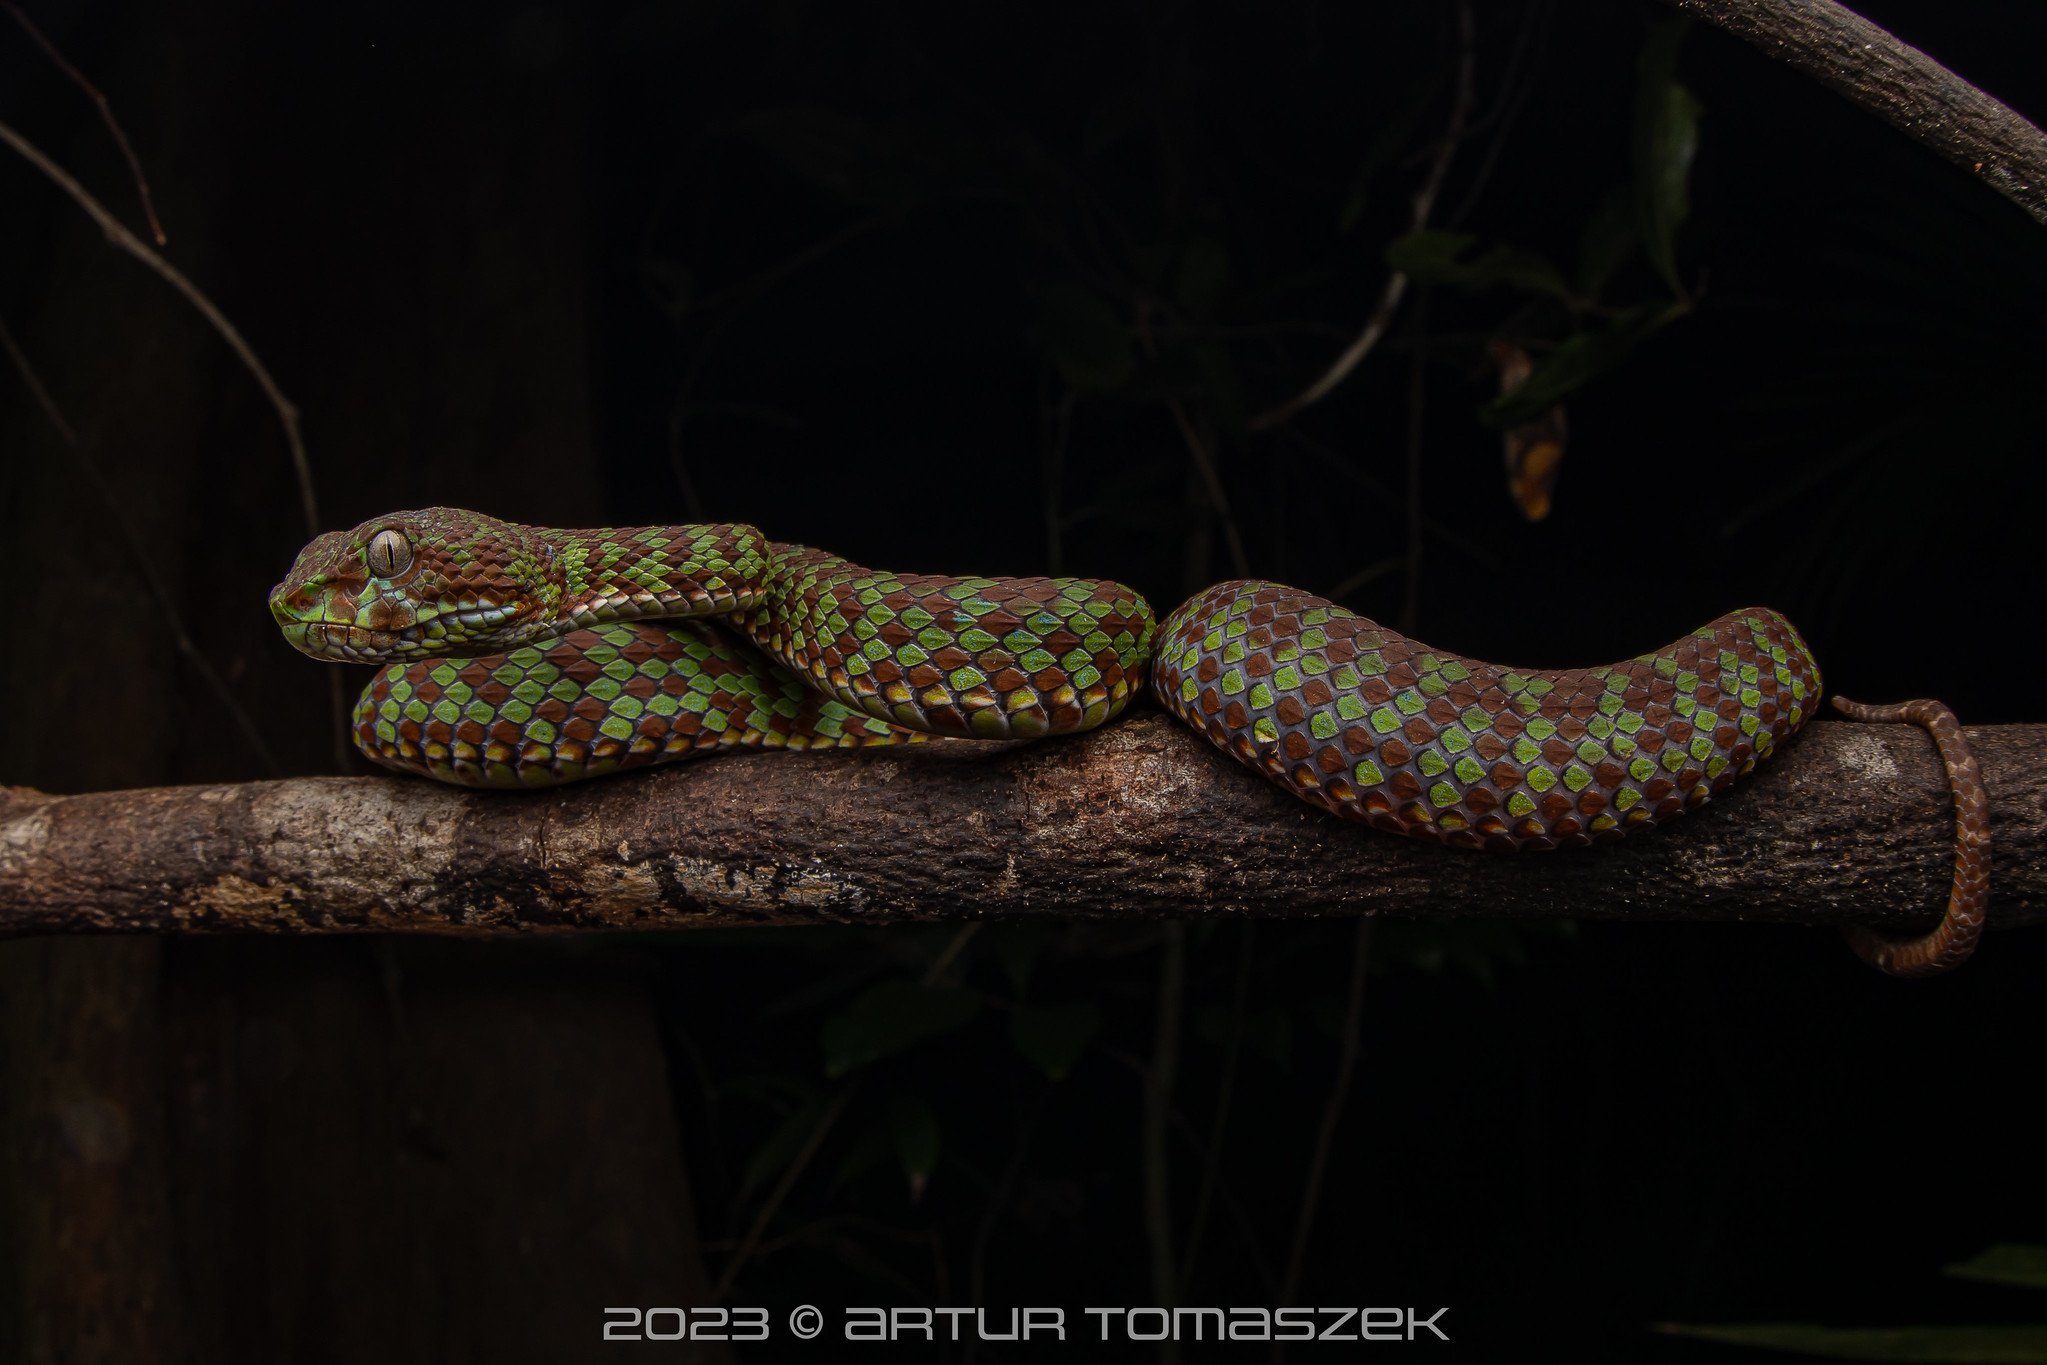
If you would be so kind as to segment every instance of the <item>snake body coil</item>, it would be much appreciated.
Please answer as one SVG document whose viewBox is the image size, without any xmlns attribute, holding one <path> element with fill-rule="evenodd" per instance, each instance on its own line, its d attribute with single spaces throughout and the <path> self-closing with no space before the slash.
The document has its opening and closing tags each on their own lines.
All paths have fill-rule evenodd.
<svg viewBox="0 0 2047 1365">
<path fill-rule="evenodd" d="M 318 658 L 391 663 L 367 686 L 354 713 L 357 746 L 382 765 L 470 786 L 543 786 L 675 759 L 724 744 L 792 748 L 903 743 L 928 735 L 1009 739 L 1077 732 L 1117 715 L 1143 683 L 1155 622 L 1144 598 L 1118 583 L 1078 579 L 991 579 L 882 574 L 814 549 L 770 542 L 751 526 L 721 524 L 564 531 L 526 527 L 454 508 L 398 513 L 314 540 L 270 598 L 273 614 L 294 646 Z"/>
<path fill-rule="evenodd" d="M 1149 672 L 1157 699 L 1225 751 L 1314 805 L 1388 831 L 1455 846 L 1513 851 L 1603 843 L 1700 805 L 1753 769 L 1813 715 L 1821 675 L 1799 633 L 1774 610 L 1733 611 L 1662 650 L 1607 667 L 1561 671 L 1515 670 L 1437 651 L 1321 598 L 1262 580 L 1220 583 L 1186 602 L 1156 628 L 1146 600 L 1123 584 L 1091 579 L 990 579 L 886 574 L 731 523 L 549 531 L 444 507 L 390 515 L 313 541 L 271 596 L 272 613 L 293 645 L 319 658 L 384 664 L 355 708 L 356 744 L 390 768 L 475 787 L 542 787 L 736 745 L 791 748 L 901 744 L 929 737 L 1030 738 L 1094 728 L 1123 710 Z M 1865 959 L 1894 974 L 1925 974 L 1955 965 L 1974 947 L 1987 895 L 1987 804 L 1952 715 L 1933 702 L 1886 709 L 1845 706 L 1850 715 L 1927 724 L 1940 744 L 1957 792 L 1958 855 L 1949 915 L 1932 934 L 1906 941 L 1852 929 L 1849 941 Z"/>
<path fill-rule="evenodd" d="M 1700 804 L 1754 768 L 1808 719 L 1820 690 L 1820 675 L 1801 637 L 1779 613 L 1760 608 L 1729 613 L 1663 650 L 1608 667 L 1558 672 L 1510 669 L 1437 651 L 1318 597 L 1276 583 L 1220 583 L 1176 610 L 1161 628 L 1153 685 L 1159 700 L 1225 750 L 1312 803 L 1382 830 L 1460 846 L 1513 850 L 1581 846 L 1650 825 Z"/>
</svg>

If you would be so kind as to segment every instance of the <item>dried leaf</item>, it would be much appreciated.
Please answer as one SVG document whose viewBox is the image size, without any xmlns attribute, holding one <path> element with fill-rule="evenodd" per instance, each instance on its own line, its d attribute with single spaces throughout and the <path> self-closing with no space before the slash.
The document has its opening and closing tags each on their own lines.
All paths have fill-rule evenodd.
<svg viewBox="0 0 2047 1365">
<path fill-rule="evenodd" d="M 1510 493 L 1526 520 L 1537 523 L 1549 515 L 1567 441 L 1565 410 L 1560 402 L 1529 420 L 1510 427 L 1503 432 L 1503 454 Z M 1501 399 L 1508 398 L 1535 374 L 1535 363 L 1522 346 L 1497 338 L 1487 348 L 1499 370 Z"/>
</svg>

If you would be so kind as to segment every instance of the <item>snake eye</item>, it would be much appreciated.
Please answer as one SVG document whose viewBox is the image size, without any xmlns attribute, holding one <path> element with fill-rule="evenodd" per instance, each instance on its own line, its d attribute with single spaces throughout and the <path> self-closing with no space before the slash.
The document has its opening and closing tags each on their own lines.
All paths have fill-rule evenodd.
<svg viewBox="0 0 2047 1365">
<path fill-rule="evenodd" d="M 395 529 L 387 528 L 379 531 L 372 537 L 367 547 L 367 565 L 374 576 L 390 578 L 402 573 L 410 566 L 413 556 L 412 547 L 403 533 Z"/>
</svg>

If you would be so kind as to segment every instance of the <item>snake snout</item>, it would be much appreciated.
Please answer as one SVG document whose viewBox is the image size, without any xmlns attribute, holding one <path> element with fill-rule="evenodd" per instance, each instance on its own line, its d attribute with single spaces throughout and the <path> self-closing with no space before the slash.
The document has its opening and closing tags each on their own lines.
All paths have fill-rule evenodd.
<svg viewBox="0 0 2047 1365">
<path fill-rule="evenodd" d="M 269 599 L 270 612 L 289 644 L 303 653 L 319 659 L 352 662 L 379 662 L 401 641 L 397 633 L 363 624 L 347 584 L 337 583 L 322 575 L 301 581 L 288 580 L 273 589 Z"/>
</svg>

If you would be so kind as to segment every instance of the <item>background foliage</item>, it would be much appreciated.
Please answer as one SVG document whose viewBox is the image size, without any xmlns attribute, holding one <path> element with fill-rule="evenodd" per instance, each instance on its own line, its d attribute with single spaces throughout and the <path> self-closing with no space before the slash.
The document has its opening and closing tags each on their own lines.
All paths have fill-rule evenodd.
<svg viewBox="0 0 2047 1365">
<path fill-rule="evenodd" d="M 130 124 L 181 262 L 241 325 L 303 408 L 325 522 L 443 501 L 537 522 L 735 518 L 893 568 L 1115 575 L 1167 606 L 1214 579 L 1248 573 L 1303 584 L 1466 653 L 1551 664 L 1622 656 L 1748 601 L 1785 609 L 1856 696 L 1942 695 L 1973 723 L 2034 720 L 2039 329 L 2047 282 L 2038 227 L 1955 171 L 1747 49 L 1642 4 L 1477 3 L 1469 43 L 1435 2 L 1239 11 L 1166 1 L 1058 11 L 805 3 L 170 9 L 103 2 L 36 14 Z M 1999 1289 L 1934 1274 L 1994 1243 L 2047 1240 L 2014 1066 L 2043 945 L 1995 936 L 1964 974 L 1919 986 L 1876 979 L 1825 933 L 1730 926 L 1096 924 L 723 932 L 432 958 L 404 945 L 292 947 L 305 998 L 416 997 L 445 967 L 545 1019 L 552 981 L 598 982 L 645 1013 L 602 1025 L 651 1048 L 604 1103 L 671 1106 L 708 1278 L 745 1303 L 1447 1302 L 1462 1342 L 1498 1346 L 1570 1319 L 1586 1352 L 1701 1360 L 1730 1348 L 1646 1333 L 1657 1321 L 1973 1322 L 2021 1313 Z M 333 770 L 325 680 L 273 636 L 259 604 L 305 534 L 271 418 L 232 359 L 19 165 L 0 166 L 0 309 L 82 438 L 69 448 L 13 378 L 0 379 L 0 497 L 28 598 L 4 685 L 18 705 L 90 698 L 94 724 L 35 726 L 0 756 L 0 778 L 53 789 Z M 182 1124 L 233 1098 L 238 1160 L 301 1149 L 315 1169 L 169 1196 L 162 1246 L 228 1207 L 252 1245 L 352 1245 L 351 1221 L 410 1228 L 397 1195 L 342 1213 L 314 1195 L 358 1160 L 332 1132 L 307 1143 L 290 1095 L 347 1074 L 399 1076 L 393 1114 L 447 1097 L 408 1070 L 409 1035 L 337 1037 L 277 990 L 268 948 L 177 944 L 133 969 L 167 985 L 121 1037 L 199 1060 L 214 1089 L 146 1074 L 133 1123 L 174 1171 L 197 1150 Z M 1862 9 L 2037 117 L 2039 13 L 1895 1 Z M 77 90 L 0 25 L 0 109 L 125 212 L 126 176 Z M 579 1341 L 618 1279 L 500 1281 L 507 1320 Z M 1567 434 L 1546 518 L 1510 495 L 1502 437 L 1548 421 Z M 1386 337 L 1326 400 L 1273 423 L 1365 325 L 1391 268 L 1410 278 Z M 47 1015 L 12 1015 L 17 1097 L 96 1073 L 105 1049 L 23 1062 Z M 40 960 L 15 946 L 10 978 L 33 999 L 100 970 L 88 944 Z M 498 1189 L 606 1158 L 599 1136 L 540 1141 Z M 259 1317 L 292 1340 L 290 1267 L 276 1267 Z M 58 642 L 108 638 L 151 661 L 113 670 Z M 1441 189 L 1418 228 L 1411 199 L 1454 127 Z M 298 1049 L 278 1076 L 248 1055 L 258 1025 Z M 525 1117 L 486 1096 L 474 1111 L 516 1145 Z M 1499 346 L 1525 354 L 1533 377 L 1502 395 Z M 414 1302 L 357 1262 L 364 1302 Z M 291 1191 L 322 1210 L 311 1229 L 278 1223 Z"/>
</svg>

